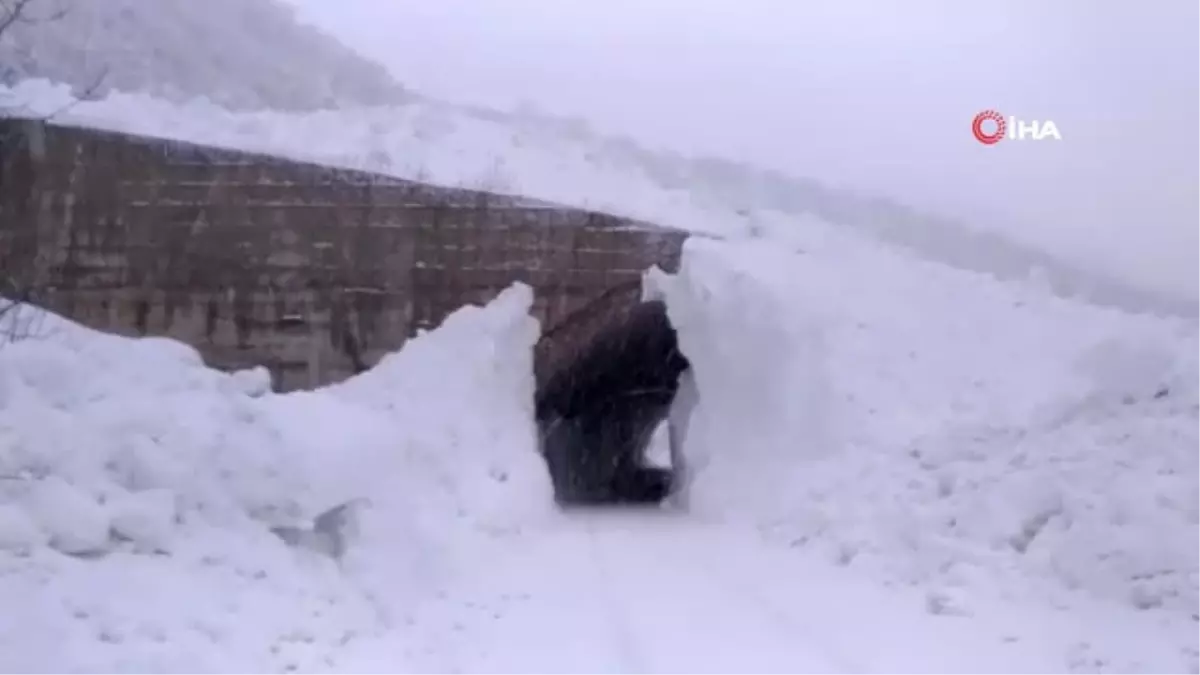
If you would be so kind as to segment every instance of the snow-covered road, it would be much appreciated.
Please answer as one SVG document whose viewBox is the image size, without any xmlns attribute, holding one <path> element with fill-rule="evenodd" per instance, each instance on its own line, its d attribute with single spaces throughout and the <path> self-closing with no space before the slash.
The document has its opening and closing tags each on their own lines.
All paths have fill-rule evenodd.
<svg viewBox="0 0 1200 675">
<path fill-rule="evenodd" d="M 472 672 L 862 672 L 862 660 L 840 643 L 857 632 L 858 626 L 820 625 L 823 611 L 787 610 L 786 588 L 773 589 L 763 542 L 744 537 L 725 537 L 737 530 L 699 522 L 677 514 L 629 509 L 610 513 L 575 512 L 552 530 L 499 548 L 483 559 L 480 574 L 415 621 L 419 627 L 436 626 L 450 642 L 440 655 L 452 661 L 428 664 L 431 669 Z M 837 599 L 815 579 L 805 583 L 815 607 Z M 839 639 L 838 629 L 854 629 Z"/>
<path fill-rule="evenodd" d="M 404 661 L 418 672 L 531 672 L 762 673 L 980 672 L 1040 672 L 1064 668 L 1061 640 L 1072 632 L 1069 618 L 1049 612 L 1013 608 L 1000 603 L 978 613 L 959 614 L 951 598 L 940 598 L 912 589 L 879 586 L 853 572 L 766 542 L 755 531 L 711 519 L 664 510 L 619 509 L 573 512 L 543 529 L 500 542 L 477 557 L 478 572 L 411 615 L 407 639 L 423 648 L 406 652 Z M 359 657 L 340 656 L 336 670 L 395 671 L 399 663 L 379 660 L 385 652 L 373 646 Z"/>
</svg>

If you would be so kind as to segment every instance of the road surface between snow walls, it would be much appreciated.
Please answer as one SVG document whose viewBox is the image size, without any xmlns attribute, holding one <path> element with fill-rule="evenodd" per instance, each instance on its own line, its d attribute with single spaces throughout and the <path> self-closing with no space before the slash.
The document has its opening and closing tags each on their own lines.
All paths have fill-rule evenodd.
<svg viewBox="0 0 1200 675">
<path fill-rule="evenodd" d="M 515 285 L 485 307 L 465 307 L 364 374 L 318 391 L 272 394 L 261 369 L 227 374 L 205 368 L 195 350 L 170 340 L 106 336 L 48 315 L 29 327 L 34 337 L 0 348 L 0 598 L 0 671 L 215 672 L 1197 672 L 1197 341 L 1194 323 L 1101 310 L 926 262 L 840 231 L 808 225 L 784 243 L 689 241 L 678 275 L 648 274 L 647 292 L 663 296 L 694 366 L 701 398 L 687 450 L 698 469 L 690 509 L 560 513 L 553 508 L 546 469 L 533 450 L 531 349 L 539 334 L 528 287 Z M 349 503 L 341 544 L 312 527 L 315 516 Z"/>
</svg>

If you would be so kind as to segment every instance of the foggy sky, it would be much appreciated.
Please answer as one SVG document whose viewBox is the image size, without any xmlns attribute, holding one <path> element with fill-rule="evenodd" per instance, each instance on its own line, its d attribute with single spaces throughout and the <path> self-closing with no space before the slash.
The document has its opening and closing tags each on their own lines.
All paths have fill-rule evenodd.
<svg viewBox="0 0 1200 675">
<path fill-rule="evenodd" d="M 739 159 L 830 184 L 868 190 L 989 227 L 1148 287 L 1195 299 L 1197 291 L 1200 124 L 1200 4 L 1193 0 L 1022 0 L 984 3 L 960 0 L 359 0 L 293 0 L 311 18 L 366 54 L 385 62 L 407 86 L 432 96 L 508 109 L 525 100 L 546 111 L 585 117 L 600 131 L 628 134 L 648 146 Z M 988 107 L 1024 120 L 1054 120 L 1063 141 L 1004 141 L 988 148 L 969 133 L 973 115 Z"/>
</svg>

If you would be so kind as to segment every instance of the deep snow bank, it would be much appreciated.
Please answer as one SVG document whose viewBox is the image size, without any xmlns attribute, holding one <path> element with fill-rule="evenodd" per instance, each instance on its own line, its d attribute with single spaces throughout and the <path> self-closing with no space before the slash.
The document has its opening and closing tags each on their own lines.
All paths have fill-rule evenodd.
<svg viewBox="0 0 1200 675">
<path fill-rule="evenodd" d="M 926 589 L 931 613 L 972 613 L 993 605 L 987 596 L 1020 597 L 1110 618 L 1110 624 L 1082 623 L 1080 667 L 1196 669 L 1198 447 L 1196 322 L 1129 315 L 1047 296 L 1035 285 L 1019 286 L 925 262 L 821 224 L 779 220 L 794 248 L 690 241 L 679 275 L 651 275 L 665 294 L 685 350 L 695 361 L 701 403 L 688 449 L 704 465 L 696 484 L 698 505 L 735 506 L 723 514 L 750 517 L 771 537 L 873 576 Z M 1123 638 L 1095 640 L 1116 630 Z"/>
<path fill-rule="evenodd" d="M 645 275 L 646 297 L 661 297 L 667 302 L 670 319 L 678 331 L 681 347 L 691 360 L 700 401 L 695 410 L 685 450 L 695 474 L 693 501 L 695 508 L 758 513 L 786 492 L 792 473 L 801 461 L 826 455 L 833 447 L 837 424 L 830 418 L 826 347 L 821 318 L 778 292 L 787 280 L 766 275 L 728 255 L 731 249 L 771 255 L 772 249 L 759 243 L 733 244 L 691 238 L 686 244 L 678 275 L 667 275 L 654 268 Z"/>
<path fill-rule="evenodd" d="M 537 322 L 528 316 L 531 290 L 516 285 L 487 307 L 466 307 L 359 379 L 315 392 L 278 395 L 268 392 L 265 370 L 228 374 L 205 368 L 194 349 L 166 339 L 131 339 L 98 333 L 48 314 L 39 320 L 37 334 L 0 348 L 0 597 L 32 610 L 0 617 L 0 670 L 337 670 L 336 655 L 359 647 L 374 655 L 373 667 L 391 670 L 415 657 L 394 634 L 388 652 L 366 647 L 405 621 L 405 615 L 457 570 L 470 536 L 528 520 L 535 501 L 549 510 L 549 484 L 533 446 L 530 417 L 532 345 L 537 336 Z M 341 564 L 306 548 L 291 548 L 270 531 L 275 526 L 306 526 L 316 514 L 351 499 L 356 504 L 351 546 Z"/>
<path fill-rule="evenodd" d="M 42 330 L 28 339 L 0 347 L 0 594 L 9 606 L 26 608 L 0 616 L 0 671 L 163 671 L 328 668 L 314 657 L 329 647 L 328 634 L 360 636 L 370 632 L 376 619 L 326 561 L 296 557 L 267 528 L 325 507 L 323 494 L 335 492 L 337 462 L 325 462 L 305 440 L 305 426 L 352 422 L 351 412 L 330 407 L 324 420 L 298 419 L 264 391 L 264 373 L 223 374 L 205 368 L 194 350 L 169 340 L 131 340 L 91 331 L 49 315 L 38 322 Z"/>
<path fill-rule="evenodd" d="M 414 461 L 436 475 L 459 511 L 472 513 L 486 527 L 518 526 L 536 512 L 546 512 L 553 501 L 545 466 L 536 449 L 536 434 L 533 423 L 533 348 L 540 335 L 539 322 L 529 314 L 534 294 L 529 286 L 517 282 L 484 307 L 467 305 L 448 316 L 438 328 L 414 339 L 363 374 L 321 392 L 383 413 L 393 425 L 406 431 L 394 454 L 410 472 Z"/>
</svg>

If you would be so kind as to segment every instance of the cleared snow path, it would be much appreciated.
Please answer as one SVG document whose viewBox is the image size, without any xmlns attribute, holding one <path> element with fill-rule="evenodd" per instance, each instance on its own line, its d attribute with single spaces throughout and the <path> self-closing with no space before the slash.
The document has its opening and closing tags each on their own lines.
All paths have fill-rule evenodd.
<svg viewBox="0 0 1200 675">
<path fill-rule="evenodd" d="M 414 642 L 428 646 L 427 662 L 411 664 L 418 669 L 458 672 L 870 672 L 885 671 L 972 672 L 984 661 L 997 672 L 1034 672 L 1054 667 L 1054 661 L 985 621 L 930 613 L 923 598 L 914 592 L 879 587 L 847 572 L 768 543 L 751 530 L 680 514 L 632 510 L 572 513 L 550 528 L 496 544 L 478 557 L 480 572 L 414 615 L 410 627 L 420 635 Z M 394 665 L 367 660 L 338 665 L 379 672 Z"/>
</svg>

